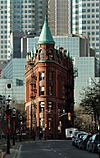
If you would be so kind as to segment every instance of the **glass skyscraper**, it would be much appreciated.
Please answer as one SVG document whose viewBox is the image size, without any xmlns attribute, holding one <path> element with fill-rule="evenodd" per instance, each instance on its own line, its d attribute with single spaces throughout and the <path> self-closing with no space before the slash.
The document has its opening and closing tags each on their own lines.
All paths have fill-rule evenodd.
<svg viewBox="0 0 100 158">
<path fill-rule="evenodd" d="M 90 46 L 96 49 L 96 56 L 100 61 L 100 0 L 72 0 L 72 33 L 77 34 L 83 34 L 88 36 L 90 41 Z"/>
<path fill-rule="evenodd" d="M 48 17 L 49 25 L 53 36 L 54 35 L 64 35 L 64 36 L 69 33 L 71 32 L 71 1 L 69 0 L 48 0 Z"/>
<path fill-rule="evenodd" d="M 20 48 L 20 39 L 23 35 L 28 33 L 32 33 L 35 35 L 39 35 L 43 24 L 45 15 L 47 12 L 48 5 L 48 1 L 46 0 L 0 0 L 0 61 L 5 61 L 11 58 L 11 56 L 15 58 L 19 58 L 21 57 Z"/>
</svg>

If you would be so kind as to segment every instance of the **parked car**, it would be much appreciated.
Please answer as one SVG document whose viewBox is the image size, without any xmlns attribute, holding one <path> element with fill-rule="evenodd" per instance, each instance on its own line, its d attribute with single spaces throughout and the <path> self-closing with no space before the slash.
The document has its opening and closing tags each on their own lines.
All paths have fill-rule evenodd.
<svg viewBox="0 0 100 158">
<path fill-rule="evenodd" d="M 86 132 L 80 132 L 82 133 L 78 133 L 75 140 L 75 146 L 78 147 L 79 147 L 80 141 L 82 140 L 83 136 L 87 134 Z"/>
<path fill-rule="evenodd" d="M 100 155 L 100 144 L 97 145 L 98 152 Z"/>
<path fill-rule="evenodd" d="M 76 138 L 75 142 L 75 146 L 78 147 L 79 147 L 79 145 L 84 135 L 87 135 L 87 133 L 79 133 Z"/>
<path fill-rule="evenodd" d="M 85 150 L 86 150 L 87 143 L 90 137 L 92 137 L 92 134 L 87 134 L 85 135 L 80 139 L 79 148 Z"/>
<path fill-rule="evenodd" d="M 4 133 L 0 133 L 0 139 L 6 139 L 6 135 Z"/>
<path fill-rule="evenodd" d="M 88 151 L 97 152 L 98 149 L 97 148 L 98 144 L 100 144 L 100 134 L 98 133 L 94 134 L 93 135 L 93 136 L 89 138 L 88 142 L 87 143 L 87 147 L 86 148 Z"/>
<path fill-rule="evenodd" d="M 76 145 L 75 144 L 76 135 L 81 131 L 76 131 L 78 130 L 74 131 L 72 138 L 72 145 Z"/>
</svg>

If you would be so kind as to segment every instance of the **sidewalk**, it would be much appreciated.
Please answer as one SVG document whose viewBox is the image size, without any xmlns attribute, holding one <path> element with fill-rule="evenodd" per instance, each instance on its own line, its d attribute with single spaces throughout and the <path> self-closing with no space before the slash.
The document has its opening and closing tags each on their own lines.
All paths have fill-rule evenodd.
<svg viewBox="0 0 100 158">
<path fill-rule="evenodd" d="M 17 158 L 18 151 L 20 146 L 20 142 L 16 142 L 15 146 L 12 146 L 10 149 L 10 154 L 8 154 L 5 152 L 1 155 L 4 155 L 0 158 Z"/>
</svg>

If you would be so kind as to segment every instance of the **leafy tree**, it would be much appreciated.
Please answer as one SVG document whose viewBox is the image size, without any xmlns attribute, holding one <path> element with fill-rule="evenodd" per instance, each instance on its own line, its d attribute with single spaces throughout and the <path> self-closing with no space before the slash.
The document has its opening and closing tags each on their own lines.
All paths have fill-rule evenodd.
<svg viewBox="0 0 100 158">
<path fill-rule="evenodd" d="M 100 81 L 96 83 L 96 82 L 93 81 L 92 84 L 91 88 L 90 86 L 83 90 L 83 92 L 81 94 L 82 99 L 81 100 L 80 106 L 84 107 L 88 114 L 90 114 L 92 116 L 95 123 L 95 130 L 96 128 L 96 122 L 99 121 L 100 121 Z"/>
</svg>

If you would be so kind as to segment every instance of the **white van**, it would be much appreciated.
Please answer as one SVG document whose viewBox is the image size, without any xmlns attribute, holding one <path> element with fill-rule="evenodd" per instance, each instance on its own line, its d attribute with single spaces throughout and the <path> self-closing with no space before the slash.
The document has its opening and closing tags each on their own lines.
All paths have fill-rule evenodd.
<svg viewBox="0 0 100 158">
<path fill-rule="evenodd" d="M 74 132 L 75 131 L 77 131 L 77 128 L 66 128 L 65 131 L 65 135 L 66 139 L 72 139 Z"/>
</svg>

